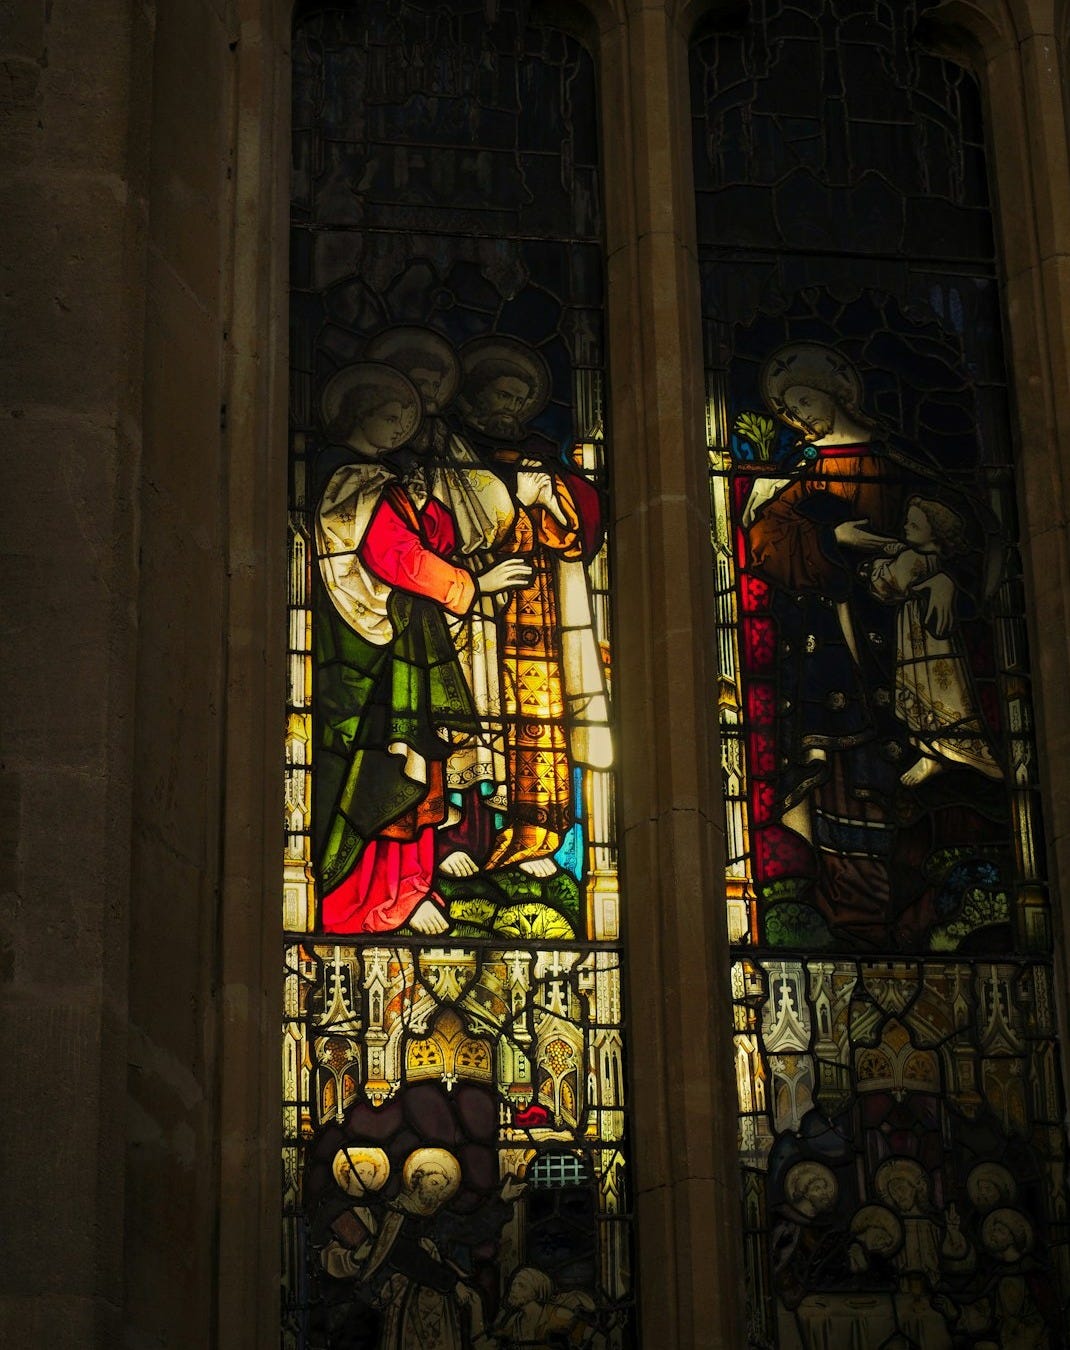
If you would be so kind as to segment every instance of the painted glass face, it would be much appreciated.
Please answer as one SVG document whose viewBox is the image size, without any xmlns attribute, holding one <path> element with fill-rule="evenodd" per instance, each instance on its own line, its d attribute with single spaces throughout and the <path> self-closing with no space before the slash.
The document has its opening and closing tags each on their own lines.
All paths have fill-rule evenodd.
<svg viewBox="0 0 1070 1350">
<path fill-rule="evenodd" d="M 1062 1089 L 1057 1066 L 1050 937 L 995 263 L 977 90 L 967 73 L 919 49 L 912 35 L 925 4 L 830 3 L 820 8 L 757 0 L 745 30 L 706 36 L 691 50 L 696 178 L 706 355 L 728 861 L 726 883 L 734 965 L 736 1060 L 752 1345 L 924 1345 L 1061 1344 L 1068 1274 Z"/>
<path fill-rule="evenodd" d="M 291 340 L 290 653 L 284 902 L 286 940 L 284 1344 L 291 1347 L 629 1346 L 633 1344 L 610 675 L 601 231 L 592 57 L 570 36 L 529 24 L 523 3 L 425 3 L 314 4 L 299 8 L 295 29 Z"/>
<path fill-rule="evenodd" d="M 359 430 L 367 441 L 382 454 L 399 447 L 405 436 L 405 406 L 399 401 L 387 401 L 369 410 L 359 424 Z"/>
</svg>

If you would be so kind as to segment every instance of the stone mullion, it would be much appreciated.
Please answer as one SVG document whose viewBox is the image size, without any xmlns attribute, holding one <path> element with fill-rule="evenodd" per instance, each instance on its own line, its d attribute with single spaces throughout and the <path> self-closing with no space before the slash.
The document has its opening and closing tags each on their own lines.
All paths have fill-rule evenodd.
<svg viewBox="0 0 1070 1350">
<path fill-rule="evenodd" d="M 637 1224 L 637 1271 L 643 1344 L 735 1350 L 743 1343 L 734 1077 L 731 1072 L 729 962 L 724 903 L 724 852 L 717 741 L 708 494 L 705 465 L 704 406 L 690 139 L 686 36 L 666 5 L 649 5 L 603 16 L 600 53 L 607 228 L 617 649 L 615 659 L 622 787 L 623 874 L 629 995 L 630 1095 Z"/>
<path fill-rule="evenodd" d="M 287 391 L 286 318 L 288 313 L 289 7 L 264 0 L 240 0 L 234 24 L 233 190 L 228 269 L 230 288 L 226 351 L 228 416 L 226 438 L 229 574 L 224 780 L 223 899 L 220 927 L 222 994 L 219 1010 L 219 1220 L 215 1309 L 217 1344 L 227 1350 L 256 1350 L 279 1341 L 280 1179 L 282 954 L 278 938 L 281 885 L 279 756 L 284 724 Z"/>
<path fill-rule="evenodd" d="M 1004 283 L 1019 428 L 1018 473 L 1029 596 L 1042 782 L 1044 787 L 1050 874 L 1054 884 L 1064 990 L 1070 961 L 1067 887 L 1062 883 L 1062 907 L 1057 904 L 1061 878 L 1070 877 L 1070 708 L 1062 693 L 1070 660 L 1070 403 L 1066 395 L 1070 365 L 1070 152 L 1064 106 L 1065 52 L 1051 31 L 1031 31 L 1016 48 L 1024 127 L 1016 153 L 1024 171 L 1027 208 L 1030 215 L 1029 254 L 1019 270 L 1008 255 Z M 1013 172 L 1005 136 L 1001 136 L 995 168 L 1000 206 L 1006 197 L 1001 182 Z M 1070 1017 L 1064 1001 L 1061 1007 L 1065 1069 L 1070 1071 Z M 993 110 L 998 108 L 998 82 L 1006 67 L 993 62 Z"/>
</svg>

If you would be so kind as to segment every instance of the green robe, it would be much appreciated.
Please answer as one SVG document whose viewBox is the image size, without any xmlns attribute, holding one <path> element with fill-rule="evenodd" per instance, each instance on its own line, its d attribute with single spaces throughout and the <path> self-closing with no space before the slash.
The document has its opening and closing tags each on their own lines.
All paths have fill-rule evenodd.
<svg viewBox="0 0 1070 1350">
<path fill-rule="evenodd" d="M 397 590 L 391 594 L 388 609 L 395 636 L 385 645 L 373 645 L 354 632 L 339 615 L 322 584 L 317 584 L 315 623 L 315 696 L 317 735 L 314 824 L 321 894 L 336 888 L 353 869 L 366 840 L 419 804 L 427 786 L 404 774 L 404 758 L 386 747 L 401 742 L 427 761 L 444 761 L 451 746 L 438 729 L 465 737 L 478 730 L 478 717 L 440 607 L 429 599 Z"/>
</svg>

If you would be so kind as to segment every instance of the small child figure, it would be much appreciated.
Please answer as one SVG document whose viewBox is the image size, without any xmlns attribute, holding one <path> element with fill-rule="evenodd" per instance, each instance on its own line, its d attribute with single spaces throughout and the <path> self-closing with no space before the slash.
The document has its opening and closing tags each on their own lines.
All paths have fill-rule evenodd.
<svg viewBox="0 0 1070 1350">
<path fill-rule="evenodd" d="M 956 636 L 935 637 L 926 628 L 923 600 L 913 588 L 941 571 L 946 560 L 968 550 L 964 521 L 951 508 L 936 500 L 914 497 L 908 501 L 900 539 L 885 547 L 886 556 L 866 564 L 870 588 L 878 600 L 899 606 L 896 648 L 895 704 L 898 717 L 905 723 L 922 755 L 899 778 L 904 787 L 913 787 L 947 768 L 950 763 L 971 767 L 993 780 L 1002 777 L 980 715 L 968 667 Z"/>
</svg>

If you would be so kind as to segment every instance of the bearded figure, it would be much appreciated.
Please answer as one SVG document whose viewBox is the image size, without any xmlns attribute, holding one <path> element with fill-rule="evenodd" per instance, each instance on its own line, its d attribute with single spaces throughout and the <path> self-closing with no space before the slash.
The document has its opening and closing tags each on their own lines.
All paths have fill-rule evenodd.
<svg viewBox="0 0 1070 1350">
<path fill-rule="evenodd" d="M 498 621 L 497 641 L 500 663 L 506 774 L 505 792 L 487 801 L 506 818 L 485 865 L 491 869 L 517 865 L 535 876 L 548 876 L 557 869 L 553 857 L 574 819 L 573 767 L 607 768 L 611 762 L 605 671 L 595 636 L 586 566 L 601 546 L 602 530 L 597 489 L 542 439 L 527 435 L 526 424 L 548 404 L 551 374 L 537 351 L 516 340 L 495 336 L 473 340 L 462 349 L 463 382 L 458 401 L 466 437 L 481 461 L 508 488 L 514 508 L 511 528 L 500 544 L 498 556 L 522 559 L 530 569 L 530 581 L 506 595 Z"/>
</svg>

